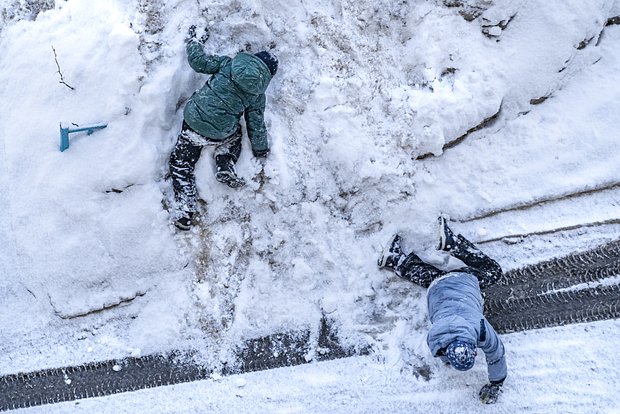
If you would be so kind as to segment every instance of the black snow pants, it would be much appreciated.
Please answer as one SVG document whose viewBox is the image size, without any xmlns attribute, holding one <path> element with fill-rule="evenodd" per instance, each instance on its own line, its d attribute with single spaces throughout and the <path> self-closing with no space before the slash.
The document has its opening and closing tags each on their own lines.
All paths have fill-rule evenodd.
<svg viewBox="0 0 620 414">
<path fill-rule="evenodd" d="M 227 156 L 236 164 L 241 152 L 242 131 L 240 126 L 231 136 L 220 141 L 212 140 L 201 135 L 194 131 L 183 121 L 183 126 L 174 149 L 171 154 L 169 162 L 170 174 L 171 174 L 177 210 L 187 213 L 194 213 L 197 209 L 197 192 L 194 171 L 201 154 L 203 146 L 215 146 L 214 157 L 223 156 Z"/>
<path fill-rule="evenodd" d="M 466 266 L 461 268 L 450 271 L 444 271 L 424 262 L 415 253 L 411 253 L 401 260 L 394 270 L 397 275 L 427 289 L 434 280 L 451 272 L 465 272 L 473 275 L 478 279 L 481 290 L 494 284 L 501 278 L 502 274 L 501 268 L 497 262 L 486 255 L 467 239 L 459 234 L 455 239 L 455 246 L 448 252 L 453 256 L 462 261 Z"/>
</svg>

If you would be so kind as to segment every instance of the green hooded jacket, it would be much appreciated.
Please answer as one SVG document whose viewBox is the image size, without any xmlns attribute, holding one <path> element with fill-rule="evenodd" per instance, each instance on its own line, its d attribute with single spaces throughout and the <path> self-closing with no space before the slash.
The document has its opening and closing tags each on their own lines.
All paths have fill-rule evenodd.
<svg viewBox="0 0 620 414">
<path fill-rule="evenodd" d="M 252 54 L 240 53 L 233 58 L 225 56 L 209 55 L 205 54 L 200 43 L 193 41 L 187 44 L 188 62 L 194 71 L 212 75 L 202 88 L 193 94 L 184 109 L 184 121 L 196 132 L 212 140 L 223 140 L 231 135 L 237 130 L 241 116 L 245 117 L 246 125 L 249 138 L 254 151 L 262 151 L 270 149 L 264 121 L 265 97 L 265 91 L 272 77 L 267 65 L 257 57 Z"/>
</svg>

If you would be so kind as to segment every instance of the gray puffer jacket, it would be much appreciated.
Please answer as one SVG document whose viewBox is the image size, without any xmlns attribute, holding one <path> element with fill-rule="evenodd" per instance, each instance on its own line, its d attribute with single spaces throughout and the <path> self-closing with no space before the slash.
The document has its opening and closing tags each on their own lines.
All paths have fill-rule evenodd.
<svg viewBox="0 0 620 414">
<path fill-rule="evenodd" d="M 475 344 L 485 352 L 488 369 L 488 376 L 490 381 L 502 381 L 507 375 L 507 367 L 504 347 L 502 342 L 493 328 L 486 320 L 483 315 L 483 302 L 477 278 L 469 273 L 461 272 L 452 272 L 442 278 L 437 280 L 429 287 L 427 299 L 429 316 L 432 326 L 427 336 L 427 342 L 433 356 L 438 356 L 438 351 L 445 348 L 453 341 L 457 339 Z"/>
</svg>

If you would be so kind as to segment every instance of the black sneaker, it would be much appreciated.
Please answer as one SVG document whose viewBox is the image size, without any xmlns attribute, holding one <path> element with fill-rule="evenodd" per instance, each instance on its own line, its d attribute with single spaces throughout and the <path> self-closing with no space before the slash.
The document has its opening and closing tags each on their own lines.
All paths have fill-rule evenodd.
<svg viewBox="0 0 620 414">
<path fill-rule="evenodd" d="M 455 246 L 454 234 L 448 226 L 445 217 L 441 216 L 438 219 L 438 231 L 439 241 L 436 250 L 449 251 Z"/>
<path fill-rule="evenodd" d="M 395 268 L 398 264 L 399 260 L 403 255 L 402 249 L 400 244 L 402 239 L 398 234 L 394 234 L 388 243 L 388 245 L 384 248 L 380 257 L 377 262 L 378 268 Z"/>
<path fill-rule="evenodd" d="M 234 171 L 218 171 L 215 177 L 218 182 L 223 183 L 227 185 L 231 188 L 237 188 L 241 187 L 245 185 L 245 180 L 242 178 L 237 176 Z"/>
<path fill-rule="evenodd" d="M 192 225 L 192 213 L 188 213 L 188 214 L 181 217 L 176 220 L 175 220 L 174 224 L 179 230 L 186 231 L 190 230 Z"/>
</svg>

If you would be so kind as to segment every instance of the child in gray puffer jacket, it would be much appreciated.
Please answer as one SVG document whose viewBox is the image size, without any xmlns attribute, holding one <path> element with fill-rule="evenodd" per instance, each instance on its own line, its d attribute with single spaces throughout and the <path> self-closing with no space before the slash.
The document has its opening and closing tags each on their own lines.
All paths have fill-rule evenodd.
<svg viewBox="0 0 620 414">
<path fill-rule="evenodd" d="M 463 262 L 467 266 L 451 271 L 444 271 L 422 261 L 415 253 L 405 254 L 402 250 L 400 236 L 395 234 L 377 262 L 379 267 L 391 270 L 400 277 L 428 289 L 427 299 L 429 316 L 432 325 L 427 337 L 427 343 L 433 355 L 459 371 L 467 371 L 474 366 L 477 348 L 481 348 L 485 354 L 487 363 L 489 383 L 480 390 L 479 397 L 482 402 L 487 404 L 496 402 L 507 374 L 504 346 L 494 329 L 484 317 L 481 290 L 497 282 L 503 274 L 498 263 L 484 254 L 462 235 L 455 236 L 447 225 L 444 217 L 439 217 L 440 240 L 438 250 L 445 251 Z"/>
</svg>

